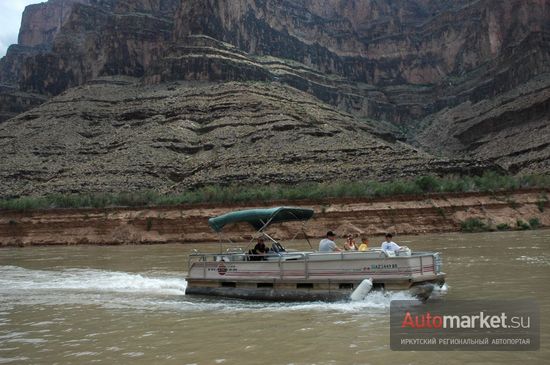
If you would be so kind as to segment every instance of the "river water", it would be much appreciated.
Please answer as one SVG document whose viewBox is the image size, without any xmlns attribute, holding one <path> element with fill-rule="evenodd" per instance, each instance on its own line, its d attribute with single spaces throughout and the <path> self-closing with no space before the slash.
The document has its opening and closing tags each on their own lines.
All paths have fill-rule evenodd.
<svg viewBox="0 0 550 365">
<path fill-rule="evenodd" d="M 271 303 L 199 298 L 185 295 L 187 255 L 194 248 L 217 250 L 215 245 L 172 245 L 97 247 L 91 246 L 11 248 L 0 250 L 0 364 L 343 364 L 412 364 L 511 363 L 548 363 L 550 359 L 550 230 L 473 234 L 447 234 L 397 237 L 396 241 L 418 250 L 439 250 L 444 256 L 444 270 L 448 275 L 448 289 L 444 300 L 481 298 L 502 299 L 534 298 L 541 308 L 541 350 L 528 352 L 396 352 L 389 349 L 389 307 L 391 299 L 409 299 L 406 293 L 391 294 L 372 293 L 362 302 L 320 303 Z M 291 248 L 308 248 L 305 242 L 297 241 L 287 245 Z"/>
</svg>

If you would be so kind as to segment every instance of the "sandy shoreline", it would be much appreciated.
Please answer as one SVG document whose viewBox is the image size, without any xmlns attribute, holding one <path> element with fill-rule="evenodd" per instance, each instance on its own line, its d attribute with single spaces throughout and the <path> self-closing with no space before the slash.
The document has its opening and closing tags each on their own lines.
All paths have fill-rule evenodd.
<svg viewBox="0 0 550 365">
<path fill-rule="evenodd" d="M 493 227 L 503 223 L 515 228 L 518 220 L 527 222 L 531 219 L 538 219 L 541 227 L 550 227 L 550 205 L 548 201 L 549 190 L 536 189 L 509 192 L 483 193 L 432 194 L 423 196 L 403 196 L 374 199 L 328 199 L 321 201 L 277 201 L 217 206 L 208 204 L 161 207 L 83 209 L 56 209 L 21 212 L 9 211 L 0 211 L 0 247 L 13 246 L 92 244 L 97 245 L 183 243 L 218 241 L 219 237 L 207 225 L 207 218 L 233 210 L 284 205 L 308 207 L 315 210 L 315 217 L 304 226 L 308 237 L 319 238 L 330 228 L 340 234 L 365 232 L 370 235 L 380 235 L 387 231 L 403 234 L 415 234 L 460 231 L 461 223 L 469 218 L 477 218 Z M 271 230 L 278 239 L 292 239 L 302 225 L 294 223 L 276 226 Z M 236 225 L 226 231 L 226 237 L 236 240 L 248 239 L 253 231 L 248 227 Z M 302 233 L 297 238 L 305 238 Z"/>
</svg>

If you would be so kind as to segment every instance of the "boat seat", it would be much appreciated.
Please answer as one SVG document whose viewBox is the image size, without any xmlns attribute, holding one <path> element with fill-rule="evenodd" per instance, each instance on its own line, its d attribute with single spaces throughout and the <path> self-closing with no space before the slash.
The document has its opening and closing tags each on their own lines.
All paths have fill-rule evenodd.
<svg viewBox="0 0 550 365">
<path fill-rule="evenodd" d="M 278 253 L 280 254 L 270 254 L 266 256 L 267 261 L 282 261 L 299 260 L 304 258 L 303 254 L 298 254 L 300 253 L 294 254 L 290 254 L 288 253 L 282 254 Z"/>
</svg>

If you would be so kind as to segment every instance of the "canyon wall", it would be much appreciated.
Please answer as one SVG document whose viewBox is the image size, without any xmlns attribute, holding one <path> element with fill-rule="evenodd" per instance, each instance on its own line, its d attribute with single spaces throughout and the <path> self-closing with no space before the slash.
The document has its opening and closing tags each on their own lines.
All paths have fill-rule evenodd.
<svg viewBox="0 0 550 365">
<path fill-rule="evenodd" d="M 470 174 L 489 169 L 516 174 L 547 173 L 550 167 L 549 126 L 550 52 L 550 0 L 442 0 L 328 0 L 50 0 L 45 3 L 29 6 L 23 15 L 19 44 L 11 47 L 0 63 L 0 148 L 11 160 L 0 169 L 0 180 L 9 187 L 3 196 L 78 191 L 165 189 L 172 184 L 184 188 L 216 183 L 269 181 L 328 181 L 353 170 L 359 178 L 388 179 L 426 173 Z M 181 148 L 156 148 L 154 154 L 144 155 L 152 137 L 180 146 L 182 139 L 170 128 L 156 120 L 178 117 L 189 125 L 218 124 L 218 109 L 236 117 L 251 116 L 243 123 L 229 123 L 222 134 L 195 139 Z M 241 135 L 243 125 L 254 126 L 261 114 L 275 114 L 274 110 L 259 111 L 272 98 L 283 104 L 287 93 L 307 102 L 282 109 L 281 120 L 308 121 L 304 124 L 281 127 L 277 118 L 270 117 L 251 142 L 224 147 L 224 136 Z M 286 152 L 295 163 L 250 169 L 249 156 L 266 147 Z M 318 130 L 332 127 L 352 131 L 361 130 L 335 142 L 340 151 L 349 143 L 351 153 L 319 148 L 330 143 L 331 135 Z M 120 119 L 135 127 L 127 140 L 113 143 L 112 126 L 119 130 Z M 233 94 L 258 95 L 258 88 L 268 92 L 253 107 L 235 102 Z M 361 154 L 356 146 L 370 145 L 390 145 L 391 155 Z M 224 90 L 206 101 L 192 91 L 198 81 L 205 88 Z M 317 141 L 301 141 L 302 129 L 315 125 Z M 117 159 L 112 153 L 129 147 L 137 157 Z M 402 164 L 401 156 L 421 156 L 422 163 Z M 237 156 L 225 159 L 222 171 L 205 167 L 219 165 L 217 155 Z M 308 153 L 290 154 L 297 142 L 307 145 Z M 181 108 L 171 99 L 184 95 L 189 106 Z M 345 115 L 345 127 L 324 112 Z M 75 151 L 92 151 L 84 163 Z M 329 172 L 324 174 L 316 167 L 328 162 Z M 178 89 L 177 95 L 162 94 L 169 89 Z M 151 129 L 156 137 L 141 132 Z M 89 175 L 106 177 L 88 180 Z M 316 163 L 313 156 L 324 156 Z"/>
</svg>

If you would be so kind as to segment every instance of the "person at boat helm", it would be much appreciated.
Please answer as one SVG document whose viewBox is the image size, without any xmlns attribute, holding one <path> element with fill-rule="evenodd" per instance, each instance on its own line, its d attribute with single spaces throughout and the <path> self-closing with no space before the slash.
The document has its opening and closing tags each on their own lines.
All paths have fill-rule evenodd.
<svg viewBox="0 0 550 365">
<path fill-rule="evenodd" d="M 263 256 L 268 253 L 269 249 L 266 247 L 264 238 L 262 237 L 258 237 L 257 242 L 253 249 L 249 251 L 249 255 L 255 255 L 249 258 L 253 261 L 258 261 L 266 259 Z"/>
<path fill-rule="evenodd" d="M 268 252 L 268 248 L 266 247 L 264 238 L 262 237 L 258 237 L 257 242 L 253 250 L 256 253 L 254 254 L 258 254 L 262 255 L 267 253 Z"/>
<path fill-rule="evenodd" d="M 342 250 L 335 244 L 334 240 L 336 236 L 334 232 L 330 231 L 328 231 L 325 238 L 320 241 L 319 246 L 319 252 L 339 252 Z"/>
<path fill-rule="evenodd" d="M 401 248 L 399 245 L 392 241 L 392 239 L 393 235 L 390 233 L 386 233 L 385 236 L 385 240 L 381 245 L 381 249 L 385 251 L 391 251 L 396 252 L 400 250 Z"/>
</svg>

